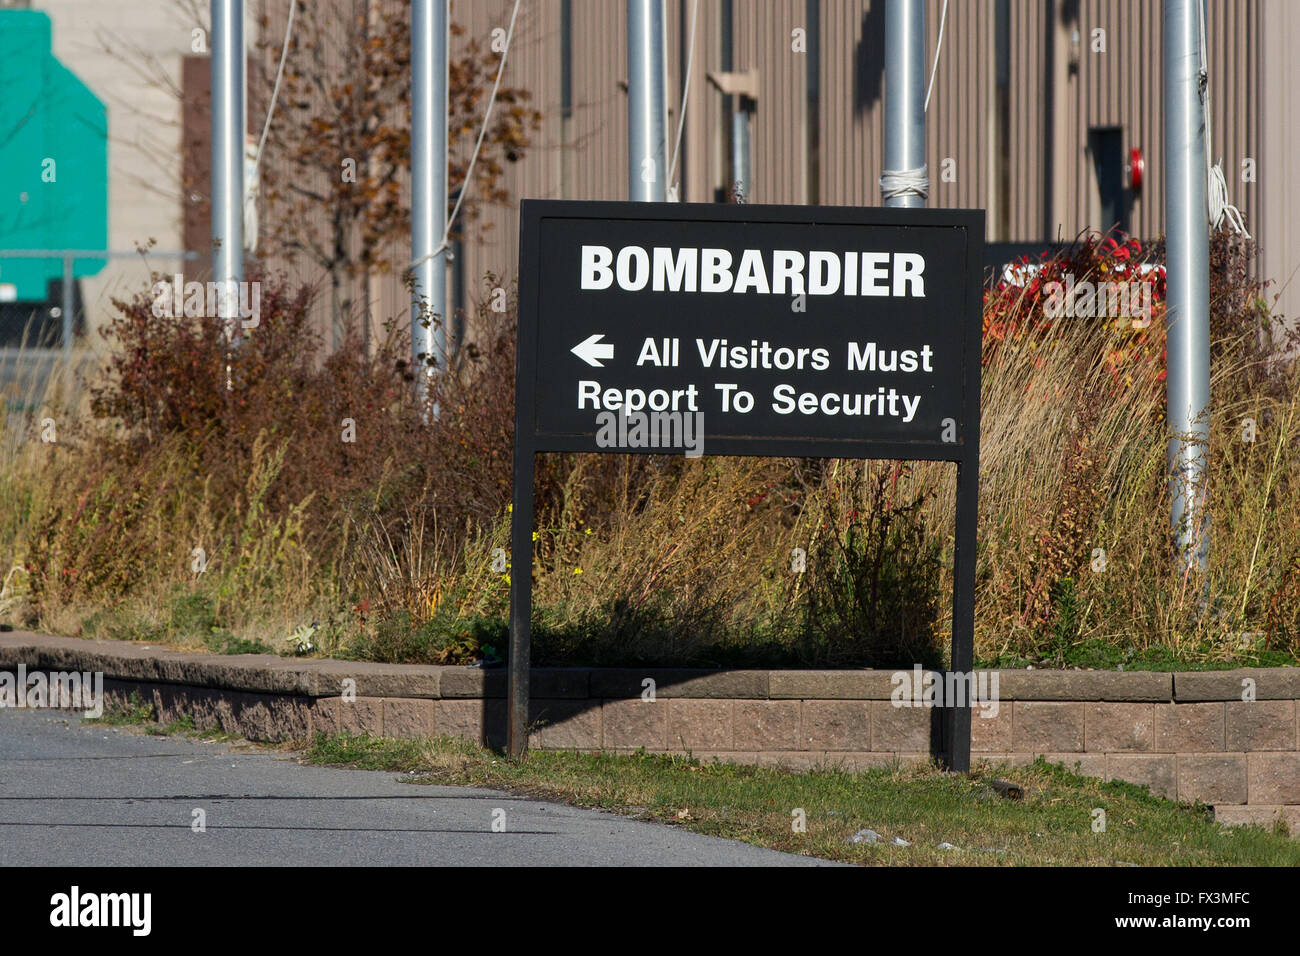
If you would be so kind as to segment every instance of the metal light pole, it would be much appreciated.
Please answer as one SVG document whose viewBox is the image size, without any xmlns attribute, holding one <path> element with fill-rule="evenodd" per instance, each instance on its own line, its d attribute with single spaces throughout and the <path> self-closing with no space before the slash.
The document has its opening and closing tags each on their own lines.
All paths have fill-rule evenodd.
<svg viewBox="0 0 1300 956">
<path fill-rule="evenodd" d="M 1205 500 L 1209 429 L 1206 414 L 1210 398 L 1208 205 L 1204 110 L 1200 94 L 1200 0 L 1163 0 L 1163 49 L 1165 76 L 1165 214 L 1167 234 L 1167 411 L 1170 428 L 1169 460 L 1171 487 L 1171 521 L 1182 569 L 1204 570 L 1208 560 L 1209 524 Z"/>
<path fill-rule="evenodd" d="M 243 195 L 245 155 L 243 84 L 244 37 L 242 0 L 211 0 L 211 53 L 210 57 L 211 137 L 211 231 L 214 249 L 213 279 L 222 291 L 220 317 L 227 321 L 227 336 L 233 347 L 239 340 L 238 285 L 243 279 Z"/>
<path fill-rule="evenodd" d="M 411 131 L 412 249 L 411 350 L 419 397 L 424 399 L 434 367 L 445 368 L 447 349 L 446 297 L 446 249 L 440 247 L 446 231 L 448 209 L 447 170 L 448 56 L 448 0 L 414 0 L 412 7 L 411 50 Z"/>
<path fill-rule="evenodd" d="M 733 163 L 733 187 L 746 202 L 753 202 L 754 192 L 752 177 L 752 146 L 750 112 L 746 105 L 749 101 L 744 95 L 737 95 L 733 98 L 736 105 L 731 114 L 732 122 L 731 134 Z"/>
<path fill-rule="evenodd" d="M 750 126 L 746 95 L 739 93 L 726 93 L 723 100 L 726 115 L 730 116 L 730 180 L 726 185 L 725 193 L 736 194 L 740 201 L 753 202 L 753 191 L 750 179 L 751 158 Z M 721 26 L 720 72 L 734 79 L 735 71 L 734 30 L 735 24 L 735 0 L 723 0 L 719 10 Z"/>
<path fill-rule="evenodd" d="M 922 175 L 925 164 L 925 59 L 926 47 L 925 0 L 887 0 L 885 11 L 885 70 L 884 175 L 881 182 L 882 196 L 887 207 L 924 208 L 925 198 L 917 188 L 905 187 Z"/>
<path fill-rule="evenodd" d="M 926 45 L 925 0 L 888 0 L 885 10 L 885 70 L 884 165 L 880 185 L 885 206 L 899 208 L 923 208 L 926 204 L 928 185 L 925 152 Z M 972 547 L 963 547 L 961 541 L 974 542 L 977 534 L 978 496 L 978 426 L 974 434 L 965 439 L 972 447 L 970 463 L 957 462 L 956 500 L 958 527 L 953 560 L 953 627 L 950 672 L 954 681 L 944 680 L 944 686 L 953 688 L 955 699 L 944 701 L 941 733 L 948 770 L 969 773 L 970 763 L 972 692 L 974 688 L 974 627 L 975 555 Z"/>
<path fill-rule="evenodd" d="M 662 0 L 627 0 L 627 46 L 629 69 L 629 134 L 628 138 L 629 198 L 633 201 L 663 202 L 665 198 L 666 160 L 666 127 L 664 107 L 664 22 Z M 527 635 L 531 610 L 531 591 L 525 586 L 512 591 L 510 648 L 508 658 L 508 697 L 507 716 L 508 754 L 513 758 L 521 757 L 527 749 L 531 669 Z M 531 575 L 532 559 L 532 451 L 521 456 L 518 444 L 516 448 L 512 535 L 512 575 Z"/>
<path fill-rule="evenodd" d="M 665 180 L 667 176 L 664 71 L 664 21 L 662 0 L 627 0 L 627 55 L 629 71 L 628 87 L 628 124 L 629 199 L 633 201 L 661 202 L 665 200 Z"/>
</svg>

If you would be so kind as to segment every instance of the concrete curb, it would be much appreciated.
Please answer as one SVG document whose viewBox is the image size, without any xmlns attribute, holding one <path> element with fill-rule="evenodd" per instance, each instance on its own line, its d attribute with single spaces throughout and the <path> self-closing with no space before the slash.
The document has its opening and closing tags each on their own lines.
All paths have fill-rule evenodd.
<svg viewBox="0 0 1300 956">
<path fill-rule="evenodd" d="M 353 679 L 357 696 L 432 699 L 505 698 L 505 669 L 284 658 L 273 655 L 218 655 L 178 652 L 155 645 L 109 640 L 95 641 L 16 631 L 0 634 L 0 668 L 11 668 L 22 662 L 29 668 L 102 672 L 106 678 L 310 697 L 337 697 L 342 679 Z M 533 696 L 558 699 L 639 699 L 647 677 L 655 682 L 656 695 L 661 698 L 776 700 L 889 700 L 894 687 L 889 670 L 712 670 L 706 669 L 565 667 L 532 669 Z M 1300 700 L 1300 668 L 1244 668 L 1225 671 L 1197 672 L 998 670 L 1000 700 L 1046 701 L 1177 702 L 1241 701 L 1246 680 L 1253 681 L 1256 700 Z"/>
<path fill-rule="evenodd" d="M 972 757 L 1021 765 L 1041 756 L 1092 776 L 1146 785 L 1157 795 L 1212 804 L 1227 823 L 1283 818 L 1300 833 L 1300 667 L 1185 673 L 999 670 L 996 706 L 972 718 Z M 730 761 L 804 769 L 835 766 L 857 768 L 925 763 L 938 754 L 937 710 L 892 701 L 896 672 L 880 670 L 723 670 L 567 667 L 532 670 L 531 743 L 537 749 L 674 752 Z M 0 671 L 100 672 L 109 701 L 140 695 L 165 723 L 187 716 L 201 729 L 217 728 L 256 740 L 281 741 L 339 732 L 395 737 L 448 735 L 499 748 L 505 740 L 505 669 L 292 659 L 268 655 L 223 656 L 178 652 L 150 645 L 11 632 L 0 634 Z"/>
</svg>

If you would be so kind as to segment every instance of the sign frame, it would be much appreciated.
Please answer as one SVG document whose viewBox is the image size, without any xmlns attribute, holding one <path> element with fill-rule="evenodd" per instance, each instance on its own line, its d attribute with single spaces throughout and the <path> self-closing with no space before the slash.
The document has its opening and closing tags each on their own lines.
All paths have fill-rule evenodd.
<svg viewBox="0 0 1300 956">
<path fill-rule="evenodd" d="M 512 564 L 507 713 L 508 755 L 519 758 L 526 751 L 529 705 L 535 455 L 542 452 L 665 453 L 657 448 L 593 449 L 590 436 L 537 432 L 537 358 L 542 332 L 541 236 L 543 219 L 659 221 L 686 225 L 703 222 L 959 229 L 965 232 L 964 289 L 959 341 L 962 360 L 961 405 L 957 441 L 943 445 L 897 441 L 714 436 L 707 440 L 706 455 L 949 461 L 957 465 L 955 521 L 951 671 L 970 676 L 973 668 L 974 597 L 977 524 L 984 241 L 984 210 L 545 200 L 522 200 L 520 207 L 520 238 L 511 545 Z M 968 772 L 970 764 L 970 691 L 955 706 L 946 701 L 940 749 L 953 771 Z"/>
</svg>

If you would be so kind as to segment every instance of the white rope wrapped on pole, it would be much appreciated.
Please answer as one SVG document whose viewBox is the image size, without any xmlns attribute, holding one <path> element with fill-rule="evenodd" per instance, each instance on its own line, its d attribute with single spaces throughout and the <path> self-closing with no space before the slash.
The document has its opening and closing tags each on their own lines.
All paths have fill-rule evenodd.
<svg viewBox="0 0 1300 956">
<path fill-rule="evenodd" d="M 1198 77 L 1199 91 L 1205 118 L 1205 143 L 1206 165 L 1208 171 L 1207 190 L 1207 209 L 1209 226 L 1212 233 L 1220 230 L 1226 222 L 1237 233 L 1250 240 L 1241 211 L 1230 202 L 1226 180 L 1223 171 L 1221 158 L 1217 163 L 1211 164 L 1212 146 L 1212 111 L 1210 105 L 1208 47 L 1204 4 L 1197 0 L 1200 33 L 1199 44 L 1200 67 Z"/>
<path fill-rule="evenodd" d="M 924 202 L 928 197 L 930 182 L 928 178 L 928 164 L 923 164 L 920 168 L 904 170 L 883 170 L 879 181 L 882 197 L 887 203 L 893 199 L 909 196 L 918 196 Z"/>
<path fill-rule="evenodd" d="M 909 199 L 915 196 L 923 206 L 930 197 L 930 165 L 924 163 L 905 169 L 880 169 L 880 198 L 884 200 L 885 206 L 909 206 Z M 930 81 L 926 86 L 926 98 L 920 109 L 922 116 L 918 133 L 919 142 L 907 144 L 901 151 L 905 153 L 919 147 L 918 159 L 924 158 L 924 114 L 930 111 L 930 99 L 935 89 L 935 78 L 939 70 L 939 56 L 944 50 L 944 26 L 948 19 L 948 0 L 944 0 L 943 12 L 939 13 L 939 36 L 935 44 L 935 59 L 930 66 Z M 924 31 L 924 17 L 922 13 L 917 19 L 920 31 Z M 922 39 L 922 52 L 924 52 L 924 43 Z M 903 16 L 912 16 L 909 12 Z"/>
</svg>

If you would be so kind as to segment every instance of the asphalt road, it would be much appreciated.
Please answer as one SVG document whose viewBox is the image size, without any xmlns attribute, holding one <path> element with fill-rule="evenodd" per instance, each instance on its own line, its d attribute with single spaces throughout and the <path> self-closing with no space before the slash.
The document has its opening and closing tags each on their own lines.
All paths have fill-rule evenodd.
<svg viewBox="0 0 1300 956">
<path fill-rule="evenodd" d="M 184 865 L 200 866 L 501 865 L 655 866 L 662 865 L 786 866 L 823 862 L 646 822 L 479 789 L 410 784 L 395 774 L 300 765 L 290 755 L 178 737 L 153 737 L 127 729 L 84 724 L 76 715 L 47 711 L 0 710 L 0 865 L 101 866 Z M 194 832 L 195 809 L 204 811 L 206 832 Z M 504 811 L 504 833 L 492 830 L 498 811 Z"/>
</svg>

